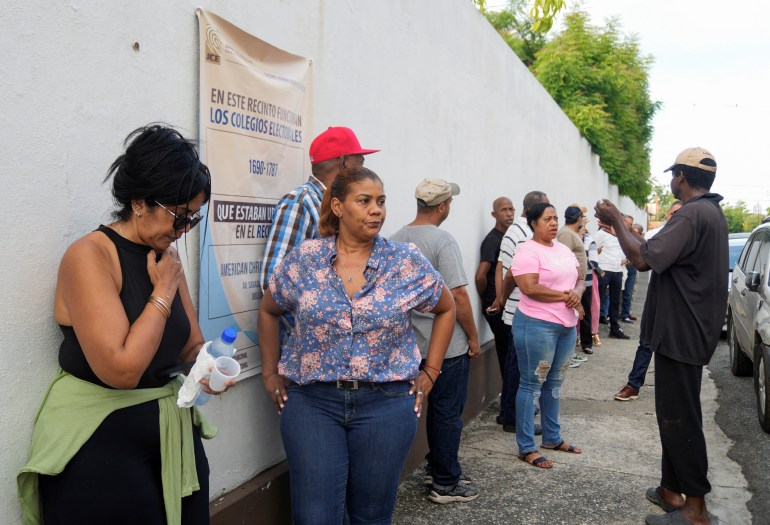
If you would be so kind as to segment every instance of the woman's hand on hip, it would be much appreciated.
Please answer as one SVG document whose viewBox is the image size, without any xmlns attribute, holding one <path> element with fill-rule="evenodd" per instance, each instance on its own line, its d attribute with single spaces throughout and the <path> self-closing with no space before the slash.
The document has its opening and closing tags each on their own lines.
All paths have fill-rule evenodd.
<svg viewBox="0 0 770 525">
<path fill-rule="evenodd" d="M 423 369 L 412 381 L 412 385 L 410 388 L 409 395 L 415 395 L 414 411 L 417 417 L 420 417 L 424 400 L 432 389 L 435 381 L 428 371 Z"/>
<path fill-rule="evenodd" d="M 272 400 L 278 414 L 280 415 L 285 403 L 288 399 L 288 397 L 285 386 L 290 382 L 285 377 L 275 373 L 267 375 L 266 376 L 263 371 L 263 383 L 266 391 Z"/>
</svg>

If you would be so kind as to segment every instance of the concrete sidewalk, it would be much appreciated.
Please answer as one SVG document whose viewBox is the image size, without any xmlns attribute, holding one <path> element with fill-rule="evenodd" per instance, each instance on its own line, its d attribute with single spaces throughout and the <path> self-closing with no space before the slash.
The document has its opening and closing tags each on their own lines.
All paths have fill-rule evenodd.
<svg viewBox="0 0 770 525">
<path fill-rule="evenodd" d="M 659 484 L 660 443 L 655 415 L 653 367 L 649 370 L 646 384 L 637 401 L 617 402 L 612 397 L 625 383 L 637 348 L 639 329 L 637 323 L 623 324 L 623 328 L 632 338 L 627 341 L 606 338 L 607 326 L 601 325 L 602 347 L 578 368 L 569 369 L 563 388 L 560 421 L 564 438 L 584 449 L 583 454 L 575 455 L 548 451 L 546 455 L 555 462 L 553 469 L 547 470 L 535 468 L 518 459 L 515 434 L 505 433 L 495 421 L 499 406 L 494 402 L 465 428 L 460 451 L 461 465 L 480 493 L 479 498 L 471 502 L 439 505 L 426 500 L 427 488 L 422 485 L 424 471 L 419 467 L 401 484 L 394 521 L 398 524 L 571 524 L 643 524 L 646 515 L 663 511 L 645 499 L 645 489 Z M 704 424 L 709 452 L 710 480 L 714 490 L 707 498 L 709 510 L 718 516 L 723 524 L 750 524 L 752 519 L 745 506 L 751 496 L 739 465 L 726 457 L 732 443 L 714 422 L 717 391 L 705 369 L 702 393 Z M 646 286 L 640 286 L 637 294 L 646 292 Z M 640 303 L 634 311 L 642 312 Z"/>
</svg>

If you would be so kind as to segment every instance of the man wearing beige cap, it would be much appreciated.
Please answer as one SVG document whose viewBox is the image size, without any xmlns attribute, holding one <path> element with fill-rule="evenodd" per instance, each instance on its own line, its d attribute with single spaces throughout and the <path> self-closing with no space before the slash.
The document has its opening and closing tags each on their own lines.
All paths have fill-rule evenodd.
<svg viewBox="0 0 770 525">
<path fill-rule="evenodd" d="M 608 200 L 600 200 L 594 208 L 601 227 L 606 230 L 613 225 L 624 254 L 641 271 L 653 270 L 642 317 L 641 338 L 649 343 L 655 355 L 655 403 L 662 449 L 660 486 L 647 489 L 646 498 L 668 512 L 664 515 L 650 514 L 644 522 L 649 525 L 698 524 L 716 523 L 705 506 L 705 496 L 711 489 L 707 476 L 708 466 L 700 400 L 702 370 L 715 351 L 722 327 L 727 294 L 724 278 L 728 270 L 728 233 L 726 220 L 719 204 L 721 196 L 709 192 L 716 175 L 716 162 L 712 154 L 701 147 L 685 149 L 667 170 L 672 172 L 671 189 L 674 196 L 685 203 L 660 232 L 647 241 L 641 240 L 624 227 L 622 215 Z"/>
<path fill-rule="evenodd" d="M 310 145 L 309 154 L 312 167 L 312 173 L 307 182 L 296 188 L 281 198 L 276 205 L 271 227 L 265 249 L 260 277 L 260 285 L 263 290 L 268 286 L 270 277 L 277 265 L 292 248 L 303 240 L 318 237 L 319 211 L 324 192 L 344 167 L 359 167 L 364 165 L 364 156 L 380 150 L 362 148 L 354 132 L 346 127 L 330 127 L 325 131 L 317 136 Z"/>
<path fill-rule="evenodd" d="M 452 235 L 438 227 L 449 215 L 453 197 L 461 192 L 456 184 L 439 179 L 425 179 L 416 187 L 417 213 L 415 220 L 394 234 L 390 240 L 414 243 L 442 276 L 455 301 L 457 321 L 442 367 L 429 398 L 426 425 L 429 449 L 426 482 L 431 484 L 429 499 L 436 503 L 466 502 L 477 498 L 479 494 L 462 472 L 458 459 L 458 454 L 463 423 L 461 417 L 467 397 L 469 359 L 478 355 L 480 348 L 469 296 L 465 288 L 469 284 L 463 268 L 459 246 Z M 412 323 L 419 348 L 424 360 L 431 335 L 432 315 L 412 312 Z"/>
</svg>

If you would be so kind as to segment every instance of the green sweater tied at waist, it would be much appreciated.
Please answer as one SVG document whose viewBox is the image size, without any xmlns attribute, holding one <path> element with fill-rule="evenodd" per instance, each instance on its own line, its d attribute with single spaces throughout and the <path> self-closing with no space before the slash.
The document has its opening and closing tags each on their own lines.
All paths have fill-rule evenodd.
<svg viewBox="0 0 770 525">
<path fill-rule="evenodd" d="M 192 425 L 198 426 L 202 438 L 212 439 L 218 430 L 206 420 L 197 409 L 179 409 L 175 403 L 181 383 L 174 378 L 163 387 L 127 390 L 110 389 L 78 379 L 63 370 L 52 381 L 35 419 L 29 461 L 17 476 L 18 494 L 22 508 L 24 525 L 38 525 L 42 522 L 38 486 L 38 475 L 56 475 L 62 472 L 70 460 L 93 434 L 108 415 L 117 410 L 154 400 L 159 403 L 161 475 L 167 524 L 181 525 L 181 499 L 200 489 L 196 472 Z"/>
</svg>

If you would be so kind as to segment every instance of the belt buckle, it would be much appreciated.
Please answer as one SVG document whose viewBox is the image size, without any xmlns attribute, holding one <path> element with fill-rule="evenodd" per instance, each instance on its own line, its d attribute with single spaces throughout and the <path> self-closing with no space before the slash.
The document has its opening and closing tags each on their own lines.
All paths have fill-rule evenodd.
<svg viewBox="0 0 770 525">
<path fill-rule="evenodd" d="M 358 380 L 337 380 L 336 385 L 338 389 L 350 389 L 355 390 L 359 389 Z"/>
</svg>

